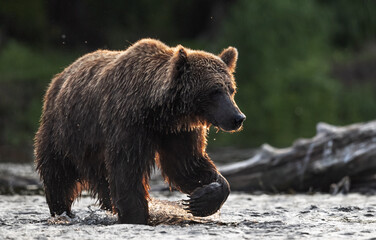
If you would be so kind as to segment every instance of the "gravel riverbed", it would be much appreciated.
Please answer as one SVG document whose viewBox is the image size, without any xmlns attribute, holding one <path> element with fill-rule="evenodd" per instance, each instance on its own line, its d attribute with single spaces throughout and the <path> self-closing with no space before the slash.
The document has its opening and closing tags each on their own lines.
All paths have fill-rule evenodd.
<svg viewBox="0 0 376 240">
<path fill-rule="evenodd" d="M 376 239 L 376 196 L 369 196 L 354 194 L 333 196 L 325 194 L 303 195 L 254 195 L 239 193 L 232 193 L 220 212 L 212 216 L 204 218 L 196 218 L 184 211 L 179 200 L 186 197 L 178 192 L 153 191 L 151 195 L 153 199 L 150 204 L 151 225 L 126 225 L 116 224 L 116 216 L 99 209 L 92 198 L 85 196 L 74 203 L 73 212 L 77 217 L 71 219 L 65 216 L 50 218 L 48 209 L 44 196 L 36 195 L 0 195 L 0 239 L 146 239 L 150 238 L 157 239 L 300 239 L 304 238 L 313 239 Z"/>
</svg>

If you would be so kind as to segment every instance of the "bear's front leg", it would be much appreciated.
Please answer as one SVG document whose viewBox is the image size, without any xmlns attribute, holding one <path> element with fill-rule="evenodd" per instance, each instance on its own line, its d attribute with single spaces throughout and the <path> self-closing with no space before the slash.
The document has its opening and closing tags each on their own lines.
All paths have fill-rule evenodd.
<svg viewBox="0 0 376 240">
<path fill-rule="evenodd" d="M 140 193 L 136 191 L 128 191 L 125 193 L 120 195 L 115 201 L 115 207 L 118 214 L 118 219 L 119 223 L 126 224 L 147 224 L 149 215 L 148 208 L 148 203 L 144 195 L 140 195 Z"/>
<path fill-rule="evenodd" d="M 230 193 L 230 187 L 226 179 L 222 175 L 218 174 L 218 179 L 215 181 L 201 187 L 196 188 L 189 196 L 189 199 L 185 201 L 186 210 L 191 213 L 195 216 L 205 217 L 213 214 L 218 211 L 227 199 L 227 198 Z"/>
<path fill-rule="evenodd" d="M 166 134 L 161 136 L 158 152 L 159 158 L 159 163 L 163 175 L 167 181 L 181 191 L 188 194 L 190 199 L 186 201 L 187 211 L 196 216 L 208 216 L 218 211 L 226 200 L 230 192 L 230 188 L 227 181 L 217 170 L 214 164 L 205 152 L 206 133 L 204 128 L 199 128 L 193 131 Z"/>
<path fill-rule="evenodd" d="M 148 172 L 144 169 L 148 169 L 147 164 L 138 158 L 130 151 L 122 153 L 122 150 L 116 150 L 116 156 L 109 163 L 111 171 L 109 171 L 109 182 L 112 201 L 115 210 L 118 214 L 119 223 L 126 224 L 147 224 L 149 216 L 147 196 L 148 198 L 147 185 L 147 180 Z"/>
</svg>

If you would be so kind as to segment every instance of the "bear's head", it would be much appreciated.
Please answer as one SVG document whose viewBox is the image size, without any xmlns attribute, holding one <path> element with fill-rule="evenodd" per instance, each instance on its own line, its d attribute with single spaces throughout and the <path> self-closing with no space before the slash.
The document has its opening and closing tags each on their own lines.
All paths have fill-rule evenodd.
<svg viewBox="0 0 376 240">
<path fill-rule="evenodd" d="M 196 51 L 185 48 L 181 46 L 177 46 L 174 50 L 174 54 L 171 60 L 172 71 L 172 79 L 179 93 L 179 97 L 182 101 L 185 108 L 193 115 L 199 117 L 200 121 L 213 125 L 225 131 L 236 131 L 240 129 L 246 117 L 240 110 L 235 102 L 234 97 L 236 90 L 236 85 L 233 74 L 235 70 L 238 54 L 236 48 L 230 46 L 217 56 L 203 51 Z"/>
</svg>

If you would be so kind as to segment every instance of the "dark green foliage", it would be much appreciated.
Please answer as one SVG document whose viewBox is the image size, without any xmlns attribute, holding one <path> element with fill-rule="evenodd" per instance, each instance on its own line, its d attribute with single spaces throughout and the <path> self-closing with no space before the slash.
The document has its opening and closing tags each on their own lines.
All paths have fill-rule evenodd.
<svg viewBox="0 0 376 240">
<path fill-rule="evenodd" d="M 37 128 L 41 112 L 42 101 L 42 97 L 49 83 L 52 76 L 60 71 L 74 59 L 73 54 L 72 56 L 55 51 L 39 51 L 33 50 L 20 43 L 13 41 L 9 41 L 1 51 L 0 58 L 0 145 L 12 145 L 21 146 L 24 144 L 32 144 L 33 136 Z"/>
<path fill-rule="evenodd" d="M 31 1 L 23 0 L 18 0 L 14 1 L 0 1 L 0 46 L 3 39 L 2 32 L 5 32 L 13 36 L 24 39 L 28 41 L 34 41 L 32 42 L 41 41 L 43 43 L 46 38 L 47 20 L 47 14 L 44 0 L 35 0 Z"/>
<path fill-rule="evenodd" d="M 331 31 L 330 38 L 331 42 L 334 47 L 349 48 L 360 48 L 368 41 L 375 40 L 376 34 L 376 13 L 375 15 L 376 7 L 376 1 L 372 0 L 360 0 L 356 1 L 340 0 L 319 0 L 321 8 L 329 10 L 331 17 L 330 21 L 327 21 Z"/>
</svg>

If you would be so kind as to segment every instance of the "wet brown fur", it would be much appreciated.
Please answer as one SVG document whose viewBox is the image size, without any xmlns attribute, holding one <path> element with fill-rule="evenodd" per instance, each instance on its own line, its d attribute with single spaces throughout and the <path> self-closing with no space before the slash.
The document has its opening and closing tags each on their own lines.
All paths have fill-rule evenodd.
<svg viewBox="0 0 376 240">
<path fill-rule="evenodd" d="M 220 174 L 206 153 L 206 135 L 210 124 L 204 115 L 205 109 L 209 104 L 208 92 L 218 88 L 229 93 L 233 97 L 236 87 L 232 74 L 234 70 L 237 54 L 236 50 L 232 48 L 217 56 L 201 51 L 195 51 L 179 46 L 171 48 L 156 40 L 144 39 L 134 44 L 124 51 L 114 51 L 100 50 L 83 56 L 54 77 L 45 96 L 40 126 L 35 138 L 35 146 L 36 166 L 43 181 L 47 200 L 52 215 L 64 213 L 71 214 L 71 204 L 86 186 L 98 200 L 102 208 L 118 212 L 120 223 L 146 223 L 148 216 L 148 180 L 156 159 L 166 180 L 181 191 L 190 194 L 196 188 L 215 181 L 226 181 Z"/>
</svg>

